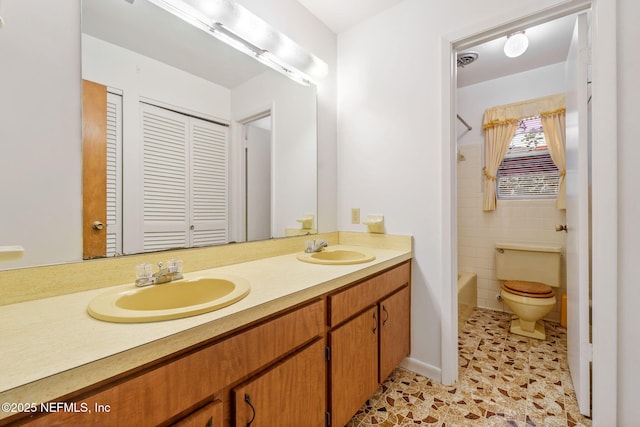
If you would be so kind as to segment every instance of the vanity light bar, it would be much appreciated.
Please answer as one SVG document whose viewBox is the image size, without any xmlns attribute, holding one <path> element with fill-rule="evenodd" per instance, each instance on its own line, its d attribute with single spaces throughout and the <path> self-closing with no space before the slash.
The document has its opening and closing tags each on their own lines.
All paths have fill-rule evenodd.
<svg viewBox="0 0 640 427">
<path fill-rule="evenodd" d="M 217 22 L 212 29 L 213 34 L 219 39 L 224 42 L 235 47 L 239 50 L 251 55 L 257 60 L 267 66 L 285 75 L 295 81 L 308 87 L 311 82 L 303 73 L 281 62 L 269 51 L 262 49 L 239 36 L 225 27 L 224 24 Z"/>
<path fill-rule="evenodd" d="M 299 83 L 307 85 L 325 77 L 328 71 L 327 64 L 295 43 L 283 34 L 277 31 L 264 21 L 241 6 L 232 1 L 226 0 L 208 0 L 209 10 L 215 10 L 215 16 L 208 15 L 182 0 L 147 0 L 152 3 L 196 27 L 205 31 L 223 42 L 244 53 L 252 56 L 260 62 Z M 195 0 L 186 0 L 192 3 Z"/>
<path fill-rule="evenodd" d="M 195 27 L 205 31 L 210 31 L 209 18 L 198 10 L 191 6 L 179 0 L 147 0 L 151 3 L 163 9 Z"/>
</svg>

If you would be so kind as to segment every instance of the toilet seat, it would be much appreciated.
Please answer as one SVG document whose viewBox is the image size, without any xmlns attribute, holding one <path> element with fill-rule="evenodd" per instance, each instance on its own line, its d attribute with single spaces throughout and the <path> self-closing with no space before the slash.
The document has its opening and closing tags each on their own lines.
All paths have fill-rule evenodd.
<svg viewBox="0 0 640 427">
<path fill-rule="evenodd" d="M 554 296 L 555 294 L 551 287 L 542 283 L 534 282 L 512 280 L 510 281 L 504 281 L 502 285 L 502 289 L 507 292 L 525 297 L 534 298 L 549 298 Z"/>
</svg>

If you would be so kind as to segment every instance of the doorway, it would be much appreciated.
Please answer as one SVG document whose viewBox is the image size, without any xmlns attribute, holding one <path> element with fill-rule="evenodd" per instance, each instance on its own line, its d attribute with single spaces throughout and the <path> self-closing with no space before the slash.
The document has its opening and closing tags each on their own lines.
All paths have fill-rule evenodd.
<svg viewBox="0 0 640 427">
<path fill-rule="evenodd" d="M 611 232 L 601 233 L 597 223 L 606 229 L 606 224 L 616 223 L 615 195 L 617 186 L 613 179 L 607 176 L 607 170 L 615 170 L 616 161 L 615 146 L 608 145 L 612 135 L 616 135 L 615 122 L 615 109 L 607 112 L 606 105 L 615 105 L 615 83 L 616 79 L 615 62 L 607 52 L 607 43 L 615 42 L 615 4 L 606 1 L 593 6 L 588 2 L 572 2 L 570 4 L 538 12 L 509 22 L 499 21 L 490 26 L 485 25 L 473 32 L 468 31 L 443 38 L 443 86 L 450 89 L 443 92 L 443 109 L 450 112 L 443 117 L 442 128 L 444 145 L 443 150 L 443 216 L 448 233 L 444 233 L 443 243 L 445 254 L 444 281 L 451 283 L 451 292 L 443 293 L 442 352 L 442 381 L 446 384 L 454 383 L 457 377 L 457 329 L 455 319 L 457 315 L 457 294 L 455 285 L 458 269 L 457 224 L 457 192 L 456 113 L 457 88 L 456 84 L 455 53 L 487 40 L 508 34 L 516 29 L 543 22 L 591 8 L 594 15 L 593 21 L 600 23 L 592 30 L 593 62 L 593 73 L 598 76 L 598 86 L 593 88 L 593 99 L 598 101 L 591 104 L 595 115 L 598 111 L 601 119 L 593 123 L 593 217 L 594 244 L 601 243 L 593 257 L 593 320 L 594 336 L 593 399 L 594 421 L 598 419 L 610 422 L 616 418 L 615 402 L 616 380 L 610 373 L 616 362 L 616 344 L 598 342 L 598 330 L 602 339 L 616 335 L 616 321 L 606 317 L 606 312 L 614 312 L 616 308 L 615 291 L 611 296 L 611 283 L 617 275 L 615 260 L 616 248 L 616 239 Z M 606 291 L 604 285 L 605 275 L 609 275 Z"/>
<path fill-rule="evenodd" d="M 589 327 L 589 311 L 588 244 L 578 249 L 578 242 L 589 242 L 588 219 L 583 226 L 579 218 L 589 218 L 589 205 L 578 205 L 577 196 L 588 201 L 588 181 L 577 192 L 578 134 L 586 140 L 580 156 L 585 158 L 584 173 L 588 172 L 588 116 L 580 113 L 587 107 L 587 60 L 583 60 L 579 78 L 576 55 L 586 50 L 586 13 L 569 15 L 526 28 L 524 36 L 530 38 L 532 46 L 519 58 L 508 58 L 503 52 L 505 37 L 489 41 L 464 51 L 477 53 L 477 62 L 458 67 L 457 113 L 474 122 L 474 129 L 456 135 L 460 155 L 457 163 L 458 189 L 458 270 L 478 275 L 478 307 L 506 312 L 510 309 L 501 299 L 501 283 L 496 278 L 494 256 L 496 244 L 513 242 L 549 247 L 556 247 L 564 253 L 567 280 L 561 280 L 554 292 L 556 302 L 544 318 L 547 322 L 562 323 L 561 301 L 563 296 L 567 297 L 570 317 L 568 324 L 568 353 L 573 382 L 582 413 L 589 416 L 589 358 L 581 355 L 580 346 L 590 346 Z M 487 163 L 484 157 L 483 115 L 486 108 L 510 105 L 511 114 L 529 114 L 505 116 L 520 120 L 502 167 L 489 173 L 497 176 L 497 209 L 485 212 L 481 207 L 481 199 L 489 181 L 479 173 Z M 566 150 L 562 149 L 553 161 L 548 148 L 549 129 L 543 130 L 540 115 L 562 107 L 561 119 L 568 118 Z M 563 182 L 571 189 L 566 207 L 555 204 Z M 584 271 L 577 272 L 578 260 L 586 260 Z M 578 48 L 576 29 L 580 29 L 582 47 Z M 473 73 L 497 78 L 479 80 Z M 580 109 L 577 108 L 577 88 L 580 88 Z M 569 223 L 569 233 L 557 228 Z M 575 316 L 585 310 L 586 316 Z M 558 102 L 550 108 L 549 102 Z"/>
<path fill-rule="evenodd" d="M 246 240 L 250 241 L 270 239 L 272 235 L 272 134 L 272 118 L 269 111 L 243 124 L 244 145 L 245 195 L 245 212 L 244 219 Z"/>
</svg>

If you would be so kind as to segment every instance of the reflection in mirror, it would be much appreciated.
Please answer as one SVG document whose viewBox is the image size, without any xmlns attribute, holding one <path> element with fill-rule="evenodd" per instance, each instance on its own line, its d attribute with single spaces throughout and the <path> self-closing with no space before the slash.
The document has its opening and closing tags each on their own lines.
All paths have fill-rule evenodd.
<svg viewBox="0 0 640 427">
<path fill-rule="evenodd" d="M 316 213 L 316 91 L 314 86 L 302 86 L 144 0 L 82 0 L 82 80 L 96 84 L 106 95 L 105 113 L 107 144 L 106 171 L 107 183 L 103 195 L 85 194 L 82 206 L 68 206 L 70 213 L 87 206 L 87 200 L 104 197 L 106 208 L 95 214 L 87 214 L 81 235 L 90 236 L 101 233 L 106 236 L 97 253 L 84 253 L 85 258 L 270 238 L 315 231 L 314 227 L 303 228 L 299 219 Z M 262 163 L 270 167 L 261 184 L 270 191 L 262 208 L 254 209 L 247 195 L 254 190 L 247 178 L 252 172 L 246 160 L 247 148 L 244 138 L 255 118 L 270 116 L 269 146 Z M 24 261 L 2 264 L 1 269 L 61 262 L 53 256 L 50 261 L 44 256 L 36 262 Z M 253 234 L 248 224 L 257 221 L 269 224 L 258 234 Z M 85 156 L 81 167 L 90 180 L 95 177 Z M 68 158 L 70 171 L 78 167 L 78 158 Z M 63 261 L 79 261 L 84 255 L 79 252 L 76 257 Z M 18 224 L 15 229 L 27 229 L 31 224 Z"/>
<path fill-rule="evenodd" d="M 302 86 L 222 43 L 200 30 L 146 1 L 138 0 L 132 4 L 118 0 L 83 0 L 83 79 L 101 84 L 123 109 L 106 133 L 118 135 L 117 129 L 122 129 L 121 148 L 115 143 L 108 153 L 122 151 L 122 158 L 107 159 L 107 171 L 122 171 L 122 197 L 118 199 L 117 173 L 108 179 L 107 187 L 116 189 L 107 195 L 106 255 L 137 253 L 181 247 L 190 247 L 286 236 L 288 229 L 301 229 L 295 220 L 316 210 L 316 105 L 315 88 Z M 251 120 L 270 116 L 270 132 L 261 132 L 262 144 L 253 142 L 258 134 Z M 90 239 L 100 233 L 84 230 Z"/>
</svg>

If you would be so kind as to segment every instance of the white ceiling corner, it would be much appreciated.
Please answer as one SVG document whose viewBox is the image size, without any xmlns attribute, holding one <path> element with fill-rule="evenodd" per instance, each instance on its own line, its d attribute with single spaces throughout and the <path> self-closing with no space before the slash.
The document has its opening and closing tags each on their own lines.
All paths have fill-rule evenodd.
<svg viewBox="0 0 640 427">
<path fill-rule="evenodd" d="M 326 25 L 336 34 L 340 33 L 361 22 L 368 18 L 377 14 L 399 3 L 404 0 L 298 0 L 301 4 Z"/>
</svg>

